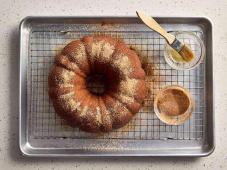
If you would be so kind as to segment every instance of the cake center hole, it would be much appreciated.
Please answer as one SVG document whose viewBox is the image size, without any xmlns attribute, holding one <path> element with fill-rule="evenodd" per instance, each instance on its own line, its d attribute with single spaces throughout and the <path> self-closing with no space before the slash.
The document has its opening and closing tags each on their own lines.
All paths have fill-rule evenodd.
<svg viewBox="0 0 227 170">
<path fill-rule="evenodd" d="M 96 74 L 92 75 L 90 75 L 87 77 L 86 84 L 87 87 L 90 92 L 96 95 L 102 95 L 106 90 L 107 86 L 106 82 L 105 77 L 104 75 Z"/>
</svg>

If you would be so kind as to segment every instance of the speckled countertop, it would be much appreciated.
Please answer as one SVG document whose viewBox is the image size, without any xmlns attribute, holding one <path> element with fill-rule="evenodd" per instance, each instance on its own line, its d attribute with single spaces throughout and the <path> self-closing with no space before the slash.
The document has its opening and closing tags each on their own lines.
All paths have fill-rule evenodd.
<svg viewBox="0 0 227 170">
<path fill-rule="evenodd" d="M 0 71 L 1 75 L 0 88 L 0 168 L 5 170 L 10 169 L 76 169 L 136 169 L 227 169 L 227 135 L 226 130 L 227 126 L 227 116 L 226 112 L 227 108 L 227 79 L 226 77 L 227 69 L 227 0 L 211 0 L 203 1 L 189 0 L 191 1 L 175 0 L 170 1 L 164 0 L 104 0 L 98 1 L 80 0 L 70 0 L 66 1 L 58 0 L 51 0 L 49 1 L 41 0 L 34 2 L 27 0 L 7 0 L 9 1 L 0 0 Z M 213 21 L 214 73 L 215 77 L 214 81 L 215 89 L 216 135 L 216 148 L 213 154 L 208 157 L 195 159 L 189 158 L 125 158 L 103 159 L 97 158 L 93 159 L 57 158 L 27 158 L 22 156 L 19 150 L 18 143 L 18 65 L 19 59 L 18 38 L 18 29 L 20 20 L 26 16 L 45 15 L 91 16 L 114 15 L 122 16 L 135 15 L 135 9 L 142 9 L 147 13 L 154 16 L 207 16 Z"/>
</svg>

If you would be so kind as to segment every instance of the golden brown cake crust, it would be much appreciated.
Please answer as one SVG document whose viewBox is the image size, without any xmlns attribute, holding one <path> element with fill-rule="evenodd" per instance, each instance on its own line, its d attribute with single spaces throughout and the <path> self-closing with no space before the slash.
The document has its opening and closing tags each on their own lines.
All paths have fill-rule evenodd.
<svg viewBox="0 0 227 170">
<path fill-rule="evenodd" d="M 49 88 L 49 95 L 53 103 L 54 108 L 57 114 L 67 121 L 70 125 L 81 129 L 88 132 L 108 132 L 121 127 L 128 123 L 132 118 L 134 114 L 138 112 L 147 93 L 147 90 L 145 84 L 145 74 L 138 57 L 136 53 L 128 48 L 124 42 L 106 35 L 100 35 L 98 36 L 86 36 L 79 40 L 73 41 L 66 45 L 62 51 L 61 54 L 56 56 L 54 63 L 50 71 L 48 80 Z M 86 88 L 86 80 L 87 76 L 92 74 L 103 74 L 105 75 L 108 86 L 103 95 L 94 95 Z"/>
</svg>

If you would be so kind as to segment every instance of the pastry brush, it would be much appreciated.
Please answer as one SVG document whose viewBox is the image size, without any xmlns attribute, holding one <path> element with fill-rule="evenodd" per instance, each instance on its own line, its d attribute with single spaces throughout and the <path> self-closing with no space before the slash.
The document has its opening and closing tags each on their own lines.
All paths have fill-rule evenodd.
<svg viewBox="0 0 227 170">
<path fill-rule="evenodd" d="M 183 43 L 177 39 L 174 35 L 169 33 L 163 28 L 151 17 L 147 16 L 142 12 L 140 12 L 136 11 L 136 12 L 138 16 L 147 26 L 153 30 L 158 33 L 165 38 L 167 42 L 172 48 L 178 52 L 184 61 L 189 62 L 194 58 L 194 54 L 191 49 L 188 45 Z"/>
</svg>

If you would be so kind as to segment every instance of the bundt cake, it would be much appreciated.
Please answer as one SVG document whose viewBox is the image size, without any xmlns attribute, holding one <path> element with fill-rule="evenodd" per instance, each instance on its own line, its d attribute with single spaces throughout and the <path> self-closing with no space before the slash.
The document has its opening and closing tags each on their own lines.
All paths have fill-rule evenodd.
<svg viewBox="0 0 227 170">
<path fill-rule="evenodd" d="M 138 112 L 146 95 L 147 92 L 145 84 L 145 74 L 138 57 L 135 52 L 129 49 L 123 41 L 104 35 L 98 35 L 94 36 L 86 36 L 79 40 L 73 41 L 66 45 L 60 54 L 55 57 L 54 63 L 49 74 L 48 82 L 49 86 L 49 95 L 51 100 L 52 100 L 55 111 L 73 127 L 77 127 L 84 131 L 91 132 L 108 132 L 114 129 L 122 127 L 130 121 L 134 114 Z M 105 86 L 105 90 L 100 94 L 96 94 L 90 91 L 87 87 L 88 78 L 96 75 L 102 75 Z"/>
</svg>

